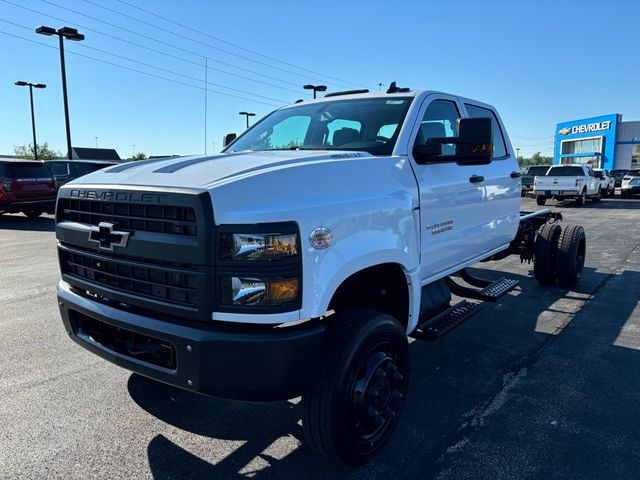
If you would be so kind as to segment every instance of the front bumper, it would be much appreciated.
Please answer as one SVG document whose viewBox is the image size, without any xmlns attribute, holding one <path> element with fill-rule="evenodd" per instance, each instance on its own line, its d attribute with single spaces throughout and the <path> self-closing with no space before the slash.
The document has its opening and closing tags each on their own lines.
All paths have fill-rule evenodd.
<svg viewBox="0 0 640 480">
<path fill-rule="evenodd" d="M 324 339 L 324 327 L 321 323 L 309 322 L 290 327 L 280 328 L 250 325 L 235 325 L 200 322 L 177 322 L 151 318 L 111 307 L 76 291 L 63 280 L 58 285 L 58 301 L 64 325 L 71 338 L 84 348 L 113 363 L 150 378 L 178 387 L 203 394 L 232 399 L 261 401 L 293 398 L 306 392 L 315 381 L 320 364 Z M 161 362 L 150 360 L 159 349 Z"/>
</svg>

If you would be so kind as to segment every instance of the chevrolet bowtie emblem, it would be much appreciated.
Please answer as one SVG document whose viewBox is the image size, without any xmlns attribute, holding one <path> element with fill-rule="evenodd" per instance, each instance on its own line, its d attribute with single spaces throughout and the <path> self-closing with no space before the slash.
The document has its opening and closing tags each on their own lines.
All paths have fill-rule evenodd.
<svg viewBox="0 0 640 480">
<path fill-rule="evenodd" d="M 113 251 L 115 246 L 123 248 L 127 247 L 128 240 L 131 234 L 130 232 L 120 231 L 114 230 L 114 224 L 107 222 L 100 222 L 98 226 L 91 226 L 89 234 L 89 241 L 98 243 L 100 250 Z"/>
<path fill-rule="evenodd" d="M 559 134 L 564 135 L 570 134 L 571 130 L 567 128 L 564 128 L 559 130 Z"/>
</svg>

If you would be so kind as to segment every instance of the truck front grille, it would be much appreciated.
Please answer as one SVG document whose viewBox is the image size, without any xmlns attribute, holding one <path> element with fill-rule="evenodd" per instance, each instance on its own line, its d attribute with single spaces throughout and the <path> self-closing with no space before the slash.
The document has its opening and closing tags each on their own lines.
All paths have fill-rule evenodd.
<svg viewBox="0 0 640 480">
<path fill-rule="evenodd" d="M 142 204 L 70 199 L 71 198 L 60 198 L 58 205 L 60 220 L 64 220 L 91 225 L 97 225 L 101 222 L 106 222 L 117 224 L 120 229 L 193 236 L 198 234 L 194 208 L 181 206 L 149 205 Z"/>
<path fill-rule="evenodd" d="M 198 273 L 184 269 L 153 265 L 137 262 L 116 260 L 99 254 L 93 254 L 65 249 L 60 251 L 62 272 L 64 274 L 124 293 L 156 300 L 175 305 L 198 308 Z"/>
</svg>

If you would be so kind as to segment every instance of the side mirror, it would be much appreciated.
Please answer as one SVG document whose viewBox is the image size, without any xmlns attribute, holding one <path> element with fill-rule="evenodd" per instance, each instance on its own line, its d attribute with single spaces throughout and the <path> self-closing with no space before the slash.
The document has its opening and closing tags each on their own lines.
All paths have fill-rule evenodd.
<svg viewBox="0 0 640 480">
<path fill-rule="evenodd" d="M 234 141 L 237 137 L 238 136 L 234 133 L 228 133 L 230 134 L 226 134 L 223 138 L 223 147 L 225 147 L 227 146 Z"/>
<path fill-rule="evenodd" d="M 493 152 L 493 135 L 491 118 L 468 118 L 458 119 L 458 137 L 448 137 L 428 138 L 425 145 L 415 145 L 413 151 L 414 157 L 419 164 L 455 162 L 461 165 L 482 165 L 491 163 Z M 441 155 L 441 146 L 445 144 L 455 144 L 455 155 Z"/>
</svg>

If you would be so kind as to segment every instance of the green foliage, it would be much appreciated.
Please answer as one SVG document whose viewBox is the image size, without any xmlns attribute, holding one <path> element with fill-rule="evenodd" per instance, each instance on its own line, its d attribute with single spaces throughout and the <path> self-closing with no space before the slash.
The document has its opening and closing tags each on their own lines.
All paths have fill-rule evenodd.
<svg viewBox="0 0 640 480">
<path fill-rule="evenodd" d="M 521 167 L 526 167 L 532 165 L 551 165 L 553 161 L 553 157 L 543 156 L 540 152 L 536 152 L 529 158 L 525 158 L 521 156 L 518 157 L 518 162 Z"/>
<path fill-rule="evenodd" d="M 136 152 L 131 159 L 133 161 L 135 161 L 147 159 L 147 155 L 145 153 L 141 152 Z"/>
<path fill-rule="evenodd" d="M 62 154 L 59 152 L 49 148 L 48 144 L 46 141 L 38 145 L 38 160 L 49 160 L 57 158 L 62 158 Z M 26 145 L 14 146 L 14 153 L 21 158 L 28 159 L 35 159 L 34 148 L 33 143 Z"/>
</svg>

